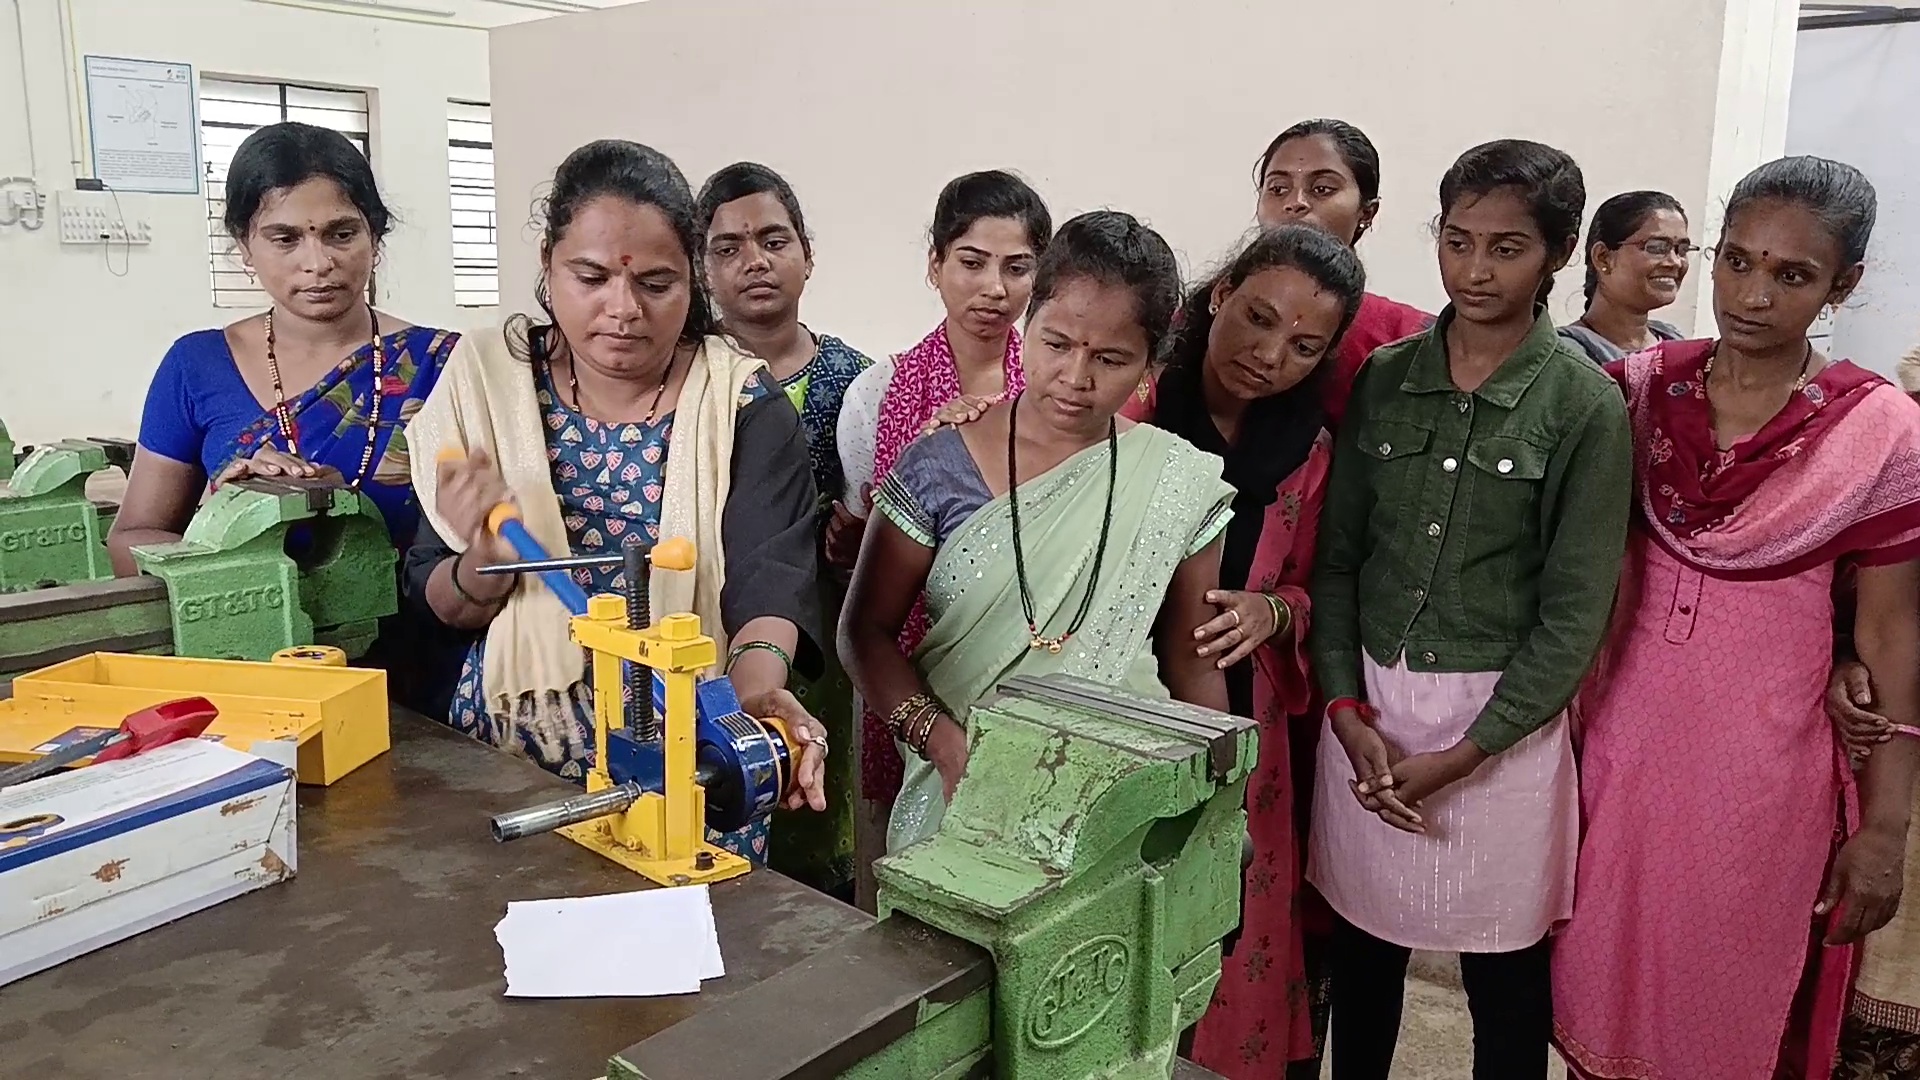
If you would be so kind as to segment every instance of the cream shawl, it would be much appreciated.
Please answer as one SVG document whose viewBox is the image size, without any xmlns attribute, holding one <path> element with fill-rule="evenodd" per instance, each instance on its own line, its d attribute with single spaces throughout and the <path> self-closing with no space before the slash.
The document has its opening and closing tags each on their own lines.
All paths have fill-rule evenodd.
<svg viewBox="0 0 1920 1080">
<path fill-rule="evenodd" d="M 407 427 L 414 483 L 421 507 L 437 533 L 457 552 L 468 545 L 436 511 L 437 458 L 444 448 L 488 451 L 516 498 L 528 531 L 556 558 L 571 552 L 550 470 L 542 412 L 530 366 L 512 355 L 503 329 L 463 336 L 424 407 Z M 649 580 L 653 613 L 694 612 L 724 658 L 728 646 L 719 608 L 724 572 L 720 519 L 728 496 L 736 417 L 745 380 L 764 364 L 718 337 L 708 337 L 696 352 L 678 400 L 669 446 L 659 536 L 689 536 L 699 556 L 694 573 L 653 570 Z M 569 613 L 550 591 L 531 578 L 522 581 L 487 629 L 483 681 L 490 712 L 512 716 L 515 703 L 532 694 L 535 701 L 564 700 L 567 690 L 583 678 L 583 656 L 569 636 Z"/>
</svg>

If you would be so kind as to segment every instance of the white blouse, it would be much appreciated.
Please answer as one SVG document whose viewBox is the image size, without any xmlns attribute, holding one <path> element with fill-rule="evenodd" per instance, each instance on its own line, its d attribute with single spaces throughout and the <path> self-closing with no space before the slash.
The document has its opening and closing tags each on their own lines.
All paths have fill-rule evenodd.
<svg viewBox="0 0 1920 1080">
<path fill-rule="evenodd" d="M 875 362 L 854 379 L 844 397 L 838 422 L 836 440 L 846 485 L 840 499 L 851 513 L 864 519 L 868 513 L 868 493 L 874 484 L 877 426 L 883 401 L 895 369 L 894 359 L 890 356 Z"/>
</svg>

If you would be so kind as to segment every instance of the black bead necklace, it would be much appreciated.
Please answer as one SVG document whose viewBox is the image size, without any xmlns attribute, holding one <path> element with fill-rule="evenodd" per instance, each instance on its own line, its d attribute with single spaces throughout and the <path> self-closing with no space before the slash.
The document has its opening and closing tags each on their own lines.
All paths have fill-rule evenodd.
<svg viewBox="0 0 1920 1080">
<path fill-rule="evenodd" d="M 1117 423 L 1109 418 L 1107 444 L 1109 453 L 1108 486 L 1100 533 L 1088 582 L 1077 610 L 1063 634 L 1052 638 L 1041 635 L 1024 559 L 1017 485 L 1016 435 L 1018 410 L 1022 395 L 1016 395 L 1009 409 L 1007 455 L 1008 493 L 1015 564 L 1022 608 L 1030 635 L 1030 648 L 1057 654 L 1081 628 L 1090 610 L 1108 542 L 1117 478 Z"/>
<path fill-rule="evenodd" d="M 384 395 L 385 363 L 384 341 L 379 331 L 378 313 L 369 303 L 367 307 L 370 323 L 372 389 L 369 398 L 369 415 L 366 422 L 367 436 L 359 467 L 348 486 L 357 492 L 371 473 L 381 423 L 381 402 Z M 274 329 L 274 311 L 271 306 L 265 314 L 264 325 L 267 364 L 274 396 L 273 416 L 289 456 L 301 457 L 296 420 L 286 396 L 276 351 L 277 340 Z"/>
</svg>

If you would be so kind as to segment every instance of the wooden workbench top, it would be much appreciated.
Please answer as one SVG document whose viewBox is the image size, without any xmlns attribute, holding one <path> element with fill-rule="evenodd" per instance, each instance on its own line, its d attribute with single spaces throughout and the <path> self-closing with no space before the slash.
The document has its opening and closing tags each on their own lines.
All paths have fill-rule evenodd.
<svg viewBox="0 0 1920 1080">
<path fill-rule="evenodd" d="M 707 983 L 701 994 L 676 998 L 525 1001 L 504 999 L 502 955 L 492 933 L 508 902 L 631 890 L 641 879 L 554 835 L 497 845 L 488 837 L 487 816 L 563 795 L 571 785 L 414 714 L 395 712 L 392 750 L 329 788 L 299 789 L 298 876 L 0 988 L 0 1045 L 7 1076 L 96 1080 L 410 1080 L 524 1077 L 530 1080 L 584 1080 L 602 1075 L 611 1055 L 833 944 L 872 921 L 859 912 L 767 870 L 759 870 L 711 890 L 728 976 Z"/>
</svg>

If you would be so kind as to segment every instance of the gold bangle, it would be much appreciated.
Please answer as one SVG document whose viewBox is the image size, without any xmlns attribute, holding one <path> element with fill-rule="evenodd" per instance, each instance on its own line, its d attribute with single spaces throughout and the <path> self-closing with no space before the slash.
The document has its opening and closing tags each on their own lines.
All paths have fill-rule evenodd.
<svg viewBox="0 0 1920 1080">
<path fill-rule="evenodd" d="M 927 759 L 927 748 L 931 735 L 943 713 L 936 707 L 923 712 L 919 718 L 917 728 L 906 741 L 908 747 L 924 760 Z"/>
<path fill-rule="evenodd" d="M 937 707 L 930 694 L 919 692 L 909 696 L 898 703 L 888 714 L 887 725 L 896 738 L 904 740 L 904 733 L 910 723 L 926 710 Z"/>
<path fill-rule="evenodd" d="M 1275 622 L 1275 629 L 1272 636 L 1278 636 L 1291 628 L 1293 619 L 1290 606 L 1274 594 L 1270 593 L 1263 593 L 1271 608 Z"/>
</svg>

